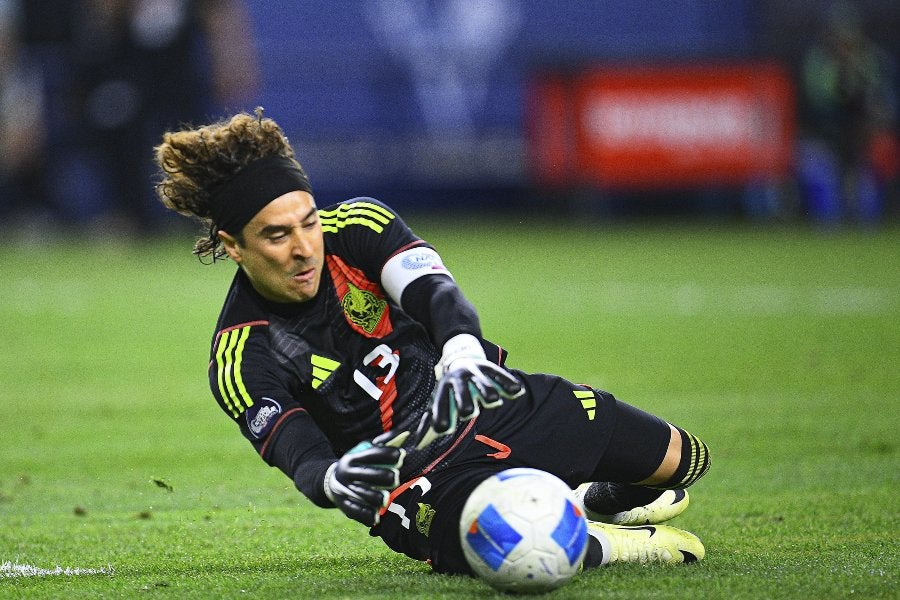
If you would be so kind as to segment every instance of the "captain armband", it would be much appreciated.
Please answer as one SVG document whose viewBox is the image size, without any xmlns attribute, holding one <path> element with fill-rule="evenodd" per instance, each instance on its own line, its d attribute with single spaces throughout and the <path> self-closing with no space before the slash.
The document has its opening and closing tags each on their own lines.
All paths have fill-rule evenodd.
<svg viewBox="0 0 900 600">
<path fill-rule="evenodd" d="M 410 283 L 423 276 L 434 274 L 443 274 L 452 277 L 435 250 L 425 247 L 415 247 L 396 254 L 387 261 L 382 269 L 381 278 L 382 285 L 391 298 L 399 303 L 404 290 Z"/>
</svg>

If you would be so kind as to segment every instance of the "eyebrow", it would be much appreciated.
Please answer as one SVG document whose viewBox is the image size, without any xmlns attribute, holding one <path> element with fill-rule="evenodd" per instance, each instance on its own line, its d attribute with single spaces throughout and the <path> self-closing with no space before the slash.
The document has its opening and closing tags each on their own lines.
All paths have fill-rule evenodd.
<svg viewBox="0 0 900 600">
<path fill-rule="evenodd" d="M 294 225 L 278 224 L 271 224 L 263 227 L 257 234 L 264 237 L 277 233 L 285 232 L 293 229 Z M 318 209 L 314 206 L 307 214 L 300 219 L 300 223 L 307 221 L 317 213 Z"/>
</svg>

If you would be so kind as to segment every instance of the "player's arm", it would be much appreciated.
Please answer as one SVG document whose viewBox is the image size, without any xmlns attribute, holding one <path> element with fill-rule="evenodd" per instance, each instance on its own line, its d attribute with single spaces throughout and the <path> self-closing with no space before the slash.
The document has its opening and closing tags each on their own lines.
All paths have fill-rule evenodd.
<svg viewBox="0 0 900 600">
<path fill-rule="evenodd" d="M 375 525 L 388 497 L 388 491 L 399 485 L 399 470 L 405 453 L 395 446 L 398 439 L 401 445 L 405 437 L 380 438 L 356 447 L 340 458 L 336 456 L 329 441 L 308 413 L 290 392 L 283 372 L 272 366 L 278 363 L 269 353 L 265 322 L 252 322 L 222 330 L 215 338 L 209 371 L 210 386 L 222 409 L 232 418 L 266 463 L 277 468 L 291 478 L 298 490 L 318 506 L 326 508 L 338 507 L 348 516 L 369 526 Z"/>
<path fill-rule="evenodd" d="M 400 447 L 409 435 L 389 433 L 370 441 L 360 443 L 337 459 L 325 437 L 305 411 L 301 411 L 282 424 L 276 424 L 268 438 L 261 444 L 260 453 L 268 464 L 277 467 L 292 479 L 299 490 L 318 506 L 326 508 L 337 507 L 349 517 L 370 527 L 378 523 L 382 510 L 388 505 L 389 491 L 399 486 L 399 470 L 406 454 Z"/>
<path fill-rule="evenodd" d="M 478 416 L 481 407 L 492 408 L 501 404 L 503 400 L 518 397 L 523 391 L 523 385 L 504 368 L 487 360 L 481 340 L 481 331 L 477 312 L 472 304 L 466 299 L 434 249 L 422 243 L 399 251 L 386 262 L 381 273 L 382 285 L 391 297 L 400 304 L 404 311 L 422 324 L 437 347 L 442 349 L 442 356 L 435 369 L 437 380 L 431 411 L 425 415 L 416 434 L 419 449 L 439 437 L 453 433 L 459 421 L 466 421 Z"/>
<path fill-rule="evenodd" d="M 290 385 L 272 357 L 268 343 L 268 322 L 257 320 L 221 329 L 214 339 L 209 367 L 209 382 L 212 393 L 222 409 L 237 425 L 267 464 L 277 467 L 293 480 L 297 488 L 318 506 L 330 506 L 321 484 L 328 466 L 337 459 L 327 439 L 300 404 L 293 397 L 289 390 Z"/>
</svg>

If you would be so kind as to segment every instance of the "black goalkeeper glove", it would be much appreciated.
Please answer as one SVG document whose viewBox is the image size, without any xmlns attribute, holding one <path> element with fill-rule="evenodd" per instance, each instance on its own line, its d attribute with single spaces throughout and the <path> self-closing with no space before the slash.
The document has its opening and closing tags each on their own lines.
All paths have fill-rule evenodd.
<svg viewBox="0 0 900 600">
<path fill-rule="evenodd" d="M 505 369 L 487 360 L 480 343 L 473 335 L 460 334 L 450 339 L 444 346 L 442 358 L 434 370 L 438 381 L 433 394 L 431 410 L 422 417 L 416 435 L 418 449 L 423 449 L 437 438 L 454 433 L 459 421 L 465 422 L 475 418 L 480 412 L 480 406 L 489 409 L 501 405 L 504 399 L 516 398 L 524 393 L 523 384 Z"/>
<path fill-rule="evenodd" d="M 400 447 L 408 436 L 409 432 L 398 433 L 388 432 L 369 442 L 361 442 L 329 467 L 326 473 L 324 485 L 326 496 L 343 512 L 349 517 L 370 527 L 378 524 L 381 512 L 387 505 L 390 491 L 399 486 L 399 470 L 407 453 Z"/>
</svg>

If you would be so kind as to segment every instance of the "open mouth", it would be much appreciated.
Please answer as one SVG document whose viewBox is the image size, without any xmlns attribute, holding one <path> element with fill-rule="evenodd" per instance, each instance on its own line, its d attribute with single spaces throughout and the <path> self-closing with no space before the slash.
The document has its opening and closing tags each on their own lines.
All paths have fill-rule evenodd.
<svg viewBox="0 0 900 600">
<path fill-rule="evenodd" d="M 292 277 L 294 280 L 299 282 L 304 283 L 311 281 L 314 277 L 315 273 L 315 268 L 311 268 L 295 273 Z"/>
</svg>

